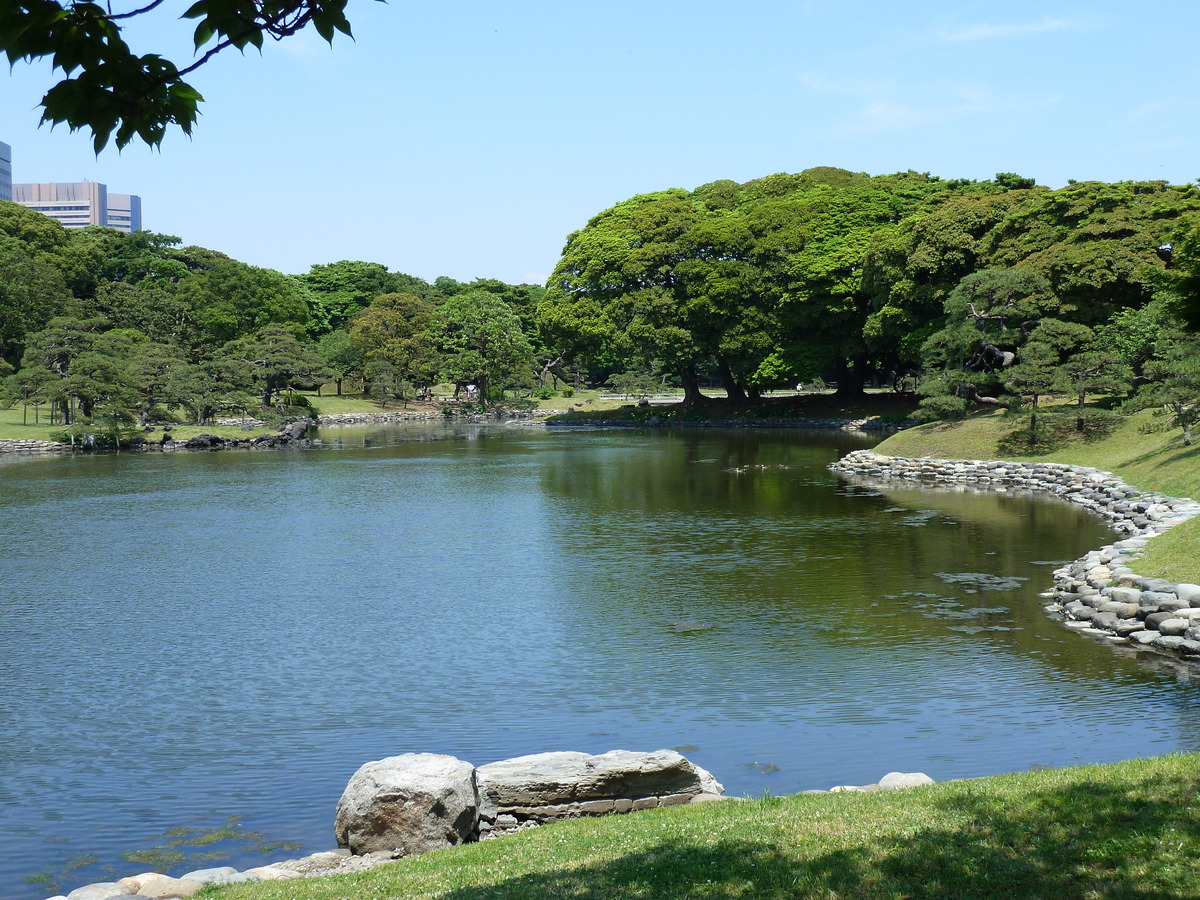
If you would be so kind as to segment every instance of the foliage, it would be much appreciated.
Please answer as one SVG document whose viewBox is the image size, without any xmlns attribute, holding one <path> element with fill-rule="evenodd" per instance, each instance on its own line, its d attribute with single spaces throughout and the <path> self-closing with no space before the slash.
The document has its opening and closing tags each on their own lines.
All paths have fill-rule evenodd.
<svg viewBox="0 0 1200 900">
<path fill-rule="evenodd" d="M 532 381 L 532 348 L 520 325 L 520 320 L 510 306 L 498 295 L 477 289 L 449 297 L 435 312 L 431 326 L 432 342 L 441 357 L 440 370 L 448 380 L 461 385 L 478 384 L 480 403 L 485 404 L 494 387 L 501 390 L 515 380 Z"/>
<path fill-rule="evenodd" d="M 1154 359 L 1146 367 L 1147 383 L 1141 386 L 1128 405 L 1132 409 L 1156 408 L 1157 414 L 1169 416 L 1174 426 L 1181 428 L 1184 445 L 1192 445 L 1192 426 L 1200 421 L 1200 336 L 1173 330 L 1163 335 L 1156 344 Z"/>
<path fill-rule="evenodd" d="M 335 32 L 352 34 L 344 12 L 348 0 L 196 0 L 182 15 L 196 22 L 193 38 L 196 51 L 205 50 L 198 60 L 181 69 L 159 54 L 136 55 L 125 42 L 122 30 L 128 21 L 154 12 L 163 0 L 154 0 L 142 6 L 115 12 L 110 5 L 82 0 L 22 0 L 0 6 L 0 44 L 10 63 L 46 58 L 65 76 L 42 97 L 43 122 L 66 123 L 72 131 L 85 128 L 93 133 L 95 151 L 99 153 L 114 134 L 117 147 L 121 149 L 136 137 L 157 148 L 171 124 L 190 136 L 203 95 L 182 79 L 227 47 L 262 49 L 266 36 L 278 41 L 299 32 L 311 23 L 322 38 L 331 43 Z"/>
<path fill-rule="evenodd" d="M 657 379 L 644 373 L 626 372 L 612 375 L 607 382 L 608 386 L 616 393 L 620 394 L 626 399 L 645 399 L 658 391 L 659 383 Z"/>
</svg>

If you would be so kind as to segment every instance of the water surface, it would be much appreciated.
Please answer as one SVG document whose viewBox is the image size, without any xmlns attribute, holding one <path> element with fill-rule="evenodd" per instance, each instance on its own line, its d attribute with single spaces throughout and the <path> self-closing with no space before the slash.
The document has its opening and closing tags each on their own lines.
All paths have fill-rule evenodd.
<svg viewBox="0 0 1200 900">
<path fill-rule="evenodd" d="M 449 753 L 479 764 L 534 751 L 680 748 L 738 795 L 873 782 L 889 770 L 925 771 L 937 780 L 1198 748 L 1200 725 L 1195 684 L 1062 630 L 1040 611 L 1052 567 L 1112 538 L 1102 522 L 1064 503 L 1024 496 L 866 487 L 841 482 L 824 468 L 840 454 L 870 442 L 841 432 L 553 431 L 528 427 L 441 426 L 325 430 L 325 450 L 52 458 L 0 465 L 0 891 L 23 900 L 150 868 L 178 873 L 206 865 L 248 866 L 332 847 L 333 806 L 351 773 L 365 761 L 412 750 Z"/>
</svg>

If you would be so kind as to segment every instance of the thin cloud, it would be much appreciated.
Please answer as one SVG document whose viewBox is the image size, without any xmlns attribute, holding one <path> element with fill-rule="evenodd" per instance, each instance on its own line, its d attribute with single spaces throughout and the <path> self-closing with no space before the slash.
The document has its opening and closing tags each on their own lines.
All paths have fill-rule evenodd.
<svg viewBox="0 0 1200 900">
<path fill-rule="evenodd" d="M 1032 102 L 1028 97 L 1010 97 L 996 94 L 989 89 L 969 84 L 947 85 L 917 84 L 902 85 L 853 79 L 841 81 L 801 74 L 799 81 L 813 93 L 849 98 L 840 117 L 828 125 L 828 133 L 840 137 L 857 137 L 866 135 L 901 132 L 958 121 L 986 114 L 1005 114 L 1013 111 L 1054 106 L 1060 99 L 1051 95 Z"/>
<path fill-rule="evenodd" d="M 1028 35 L 1081 30 L 1083 26 L 1079 23 L 1064 19 L 1044 18 L 1036 22 L 1001 25 L 982 23 L 951 31 L 943 31 L 940 36 L 946 41 L 957 42 L 1010 38 Z"/>
</svg>

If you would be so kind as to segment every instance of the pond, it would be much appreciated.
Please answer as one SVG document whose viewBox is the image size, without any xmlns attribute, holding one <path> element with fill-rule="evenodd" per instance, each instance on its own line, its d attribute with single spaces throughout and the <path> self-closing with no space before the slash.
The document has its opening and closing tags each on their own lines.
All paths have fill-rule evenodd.
<svg viewBox="0 0 1200 900">
<path fill-rule="evenodd" d="M 1112 538 L 1102 522 L 1065 503 L 1025 496 L 858 486 L 839 482 L 825 466 L 871 439 L 840 432 L 691 430 L 673 433 L 442 424 L 418 427 L 326 429 L 323 449 L 6 460 L 0 471 L 0 893 L 24 900 L 150 869 L 176 874 L 211 864 L 247 867 L 332 847 L 333 808 L 349 776 L 365 761 L 410 751 L 446 752 L 478 764 L 536 751 L 678 748 L 739 795 L 873 782 L 890 770 L 923 771 L 938 780 L 1199 748 L 1200 716 L 1195 683 L 1068 632 L 1045 617 L 1040 597 L 1056 565 Z"/>
</svg>

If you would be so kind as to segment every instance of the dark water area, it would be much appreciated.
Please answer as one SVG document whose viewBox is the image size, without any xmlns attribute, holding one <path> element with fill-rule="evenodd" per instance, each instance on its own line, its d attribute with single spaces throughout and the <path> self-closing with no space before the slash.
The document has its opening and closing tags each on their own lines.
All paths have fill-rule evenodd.
<svg viewBox="0 0 1200 900">
<path fill-rule="evenodd" d="M 1066 631 L 1041 612 L 1052 567 L 1112 538 L 1101 521 L 1062 502 L 1014 495 L 865 487 L 840 482 L 825 466 L 870 440 L 838 432 L 570 430 L 441 424 L 427 427 L 325 430 L 322 450 L 49 458 L 0 464 L 0 895 L 27 900 L 137 872 L 252 865 L 331 848 L 334 805 L 351 773 L 365 761 L 411 751 L 445 752 L 478 764 L 542 750 L 680 749 L 738 795 L 873 782 L 889 770 L 924 771 L 936 780 L 1200 749 L 1200 696 L 1191 680 Z"/>
</svg>

